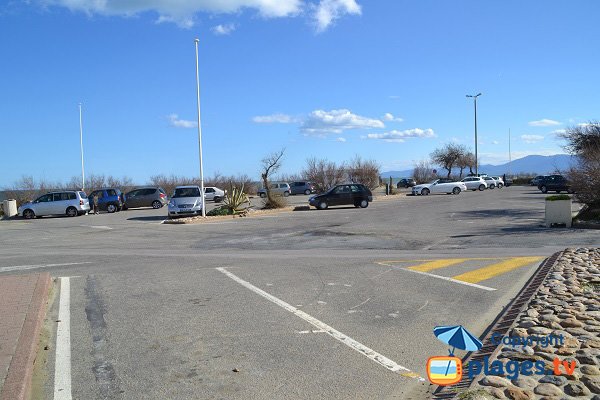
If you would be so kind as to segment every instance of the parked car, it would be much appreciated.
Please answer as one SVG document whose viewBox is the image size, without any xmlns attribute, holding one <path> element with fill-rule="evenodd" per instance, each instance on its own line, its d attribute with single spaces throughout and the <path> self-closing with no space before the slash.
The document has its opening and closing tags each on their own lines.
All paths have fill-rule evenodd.
<svg viewBox="0 0 600 400">
<path fill-rule="evenodd" d="M 413 187 L 416 185 L 416 181 L 412 178 L 403 178 L 399 180 L 396 186 L 398 189 L 402 188 L 406 188 Z"/>
<path fill-rule="evenodd" d="M 532 186 L 538 186 L 540 182 L 540 181 L 545 177 L 541 175 L 539 176 L 534 177 L 536 178 L 531 179 L 530 184 Z"/>
<path fill-rule="evenodd" d="M 118 188 L 107 188 L 94 191 L 88 196 L 89 203 L 93 206 L 93 198 L 96 194 L 98 197 L 98 206 L 99 210 L 107 211 L 109 213 L 113 213 L 122 209 L 123 205 L 123 196 L 121 192 Z"/>
<path fill-rule="evenodd" d="M 461 180 L 465 185 L 467 189 L 467 190 L 471 190 L 475 191 L 478 190 L 482 191 L 486 189 L 487 189 L 488 185 L 487 181 L 481 177 L 471 176 L 465 178 Z"/>
<path fill-rule="evenodd" d="M 449 182 L 445 179 L 438 179 L 429 183 L 417 185 L 412 188 L 412 195 L 428 195 L 431 193 L 439 193 L 458 194 L 462 191 L 467 190 L 467 186 L 462 182 Z"/>
<path fill-rule="evenodd" d="M 270 183 L 270 189 L 271 193 L 279 195 L 282 195 L 286 197 L 290 195 L 291 191 L 290 185 L 287 183 Z M 264 188 L 262 188 L 257 191 L 257 194 L 262 198 L 268 197 L 267 196 L 267 190 Z"/>
<path fill-rule="evenodd" d="M 294 195 L 302 194 L 309 195 L 316 192 L 315 188 L 313 184 L 309 182 L 305 181 L 297 181 L 295 182 L 291 182 L 289 185 L 291 190 L 291 194 Z"/>
<path fill-rule="evenodd" d="M 216 187 L 204 187 L 205 199 L 207 201 L 222 202 L 225 197 L 227 192 L 223 190 Z"/>
<path fill-rule="evenodd" d="M 508 187 L 512 186 L 513 182 L 513 179 L 506 177 L 508 178 L 504 179 L 504 184 L 507 188 Z"/>
<path fill-rule="evenodd" d="M 90 210 L 90 206 L 86 194 L 82 191 L 63 191 L 59 192 L 54 192 L 43 195 L 31 202 L 25 203 L 18 208 L 18 214 L 27 219 L 49 215 L 66 215 L 72 217 L 84 214 Z"/>
<path fill-rule="evenodd" d="M 155 209 L 159 209 L 168 203 L 167 195 L 163 188 L 157 187 L 148 187 L 144 188 L 138 188 L 129 192 L 124 195 L 124 200 L 123 209 L 141 207 L 151 207 Z"/>
<path fill-rule="evenodd" d="M 491 177 L 496 181 L 496 186 L 500 189 L 504 186 L 504 182 L 502 177 L 495 176 Z"/>
<path fill-rule="evenodd" d="M 313 196 L 309 198 L 309 205 L 321 209 L 326 209 L 330 206 L 347 205 L 353 205 L 356 207 L 366 208 L 373 199 L 372 192 L 365 186 L 361 184 L 347 184 L 343 185 L 338 185 L 333 187 L 324 193 Z"/>
<path fill-rule="evenodd" d="M 202 203 L 203 203 L 199 186 L 177 186 L 168 204 L 168 217 L 171 218 L 179 216 L 185 216 L 198 215 L 202 213 Z"/>
<path fill-rule="evenodd" d="M 540 181 L 538 185 L 538 189 L 543 193 L 547 193 L 549 191 L 556 191 L 558 194 L 562 191 L 566 191 L 572 193 L 571 189 L 570 184 L 566 178 L 561 175 L 556 174 L 552 175 L 545 176 Z"/>
<path fill-rule="evenodd" d="M 498 185 L 497 181 L 493 178 L 489 176 L 484 176 L 483 179 L 487 182 L 488 186 L 489 189 L 493 189 L 497 187 Z"/>
</svg>

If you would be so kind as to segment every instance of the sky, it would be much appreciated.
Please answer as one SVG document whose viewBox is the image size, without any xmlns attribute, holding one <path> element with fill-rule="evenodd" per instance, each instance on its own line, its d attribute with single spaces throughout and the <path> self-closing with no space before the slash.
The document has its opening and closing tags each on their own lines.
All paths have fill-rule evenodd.
<svg viewBox="0 0 600 400">
<path fill-rule="evenodd" d="M 1 136 L 0 187 L 10 186 L 23 175 L 51 181 L 66 181 L 81 174 L 79 108 L 82 102 L 85 173 L 129 177 L 141 185 L 157 174 L 199 176 L 197 121 L 195 37 L 199 39 L 199 64 L 204 171 L 209 176 L 215 173 L 260 176 L 260 159 L 285 147 L 282 173 L 299 173 L 310 156 L 340 162 L 359 156 L 379 162 L 383 171 L 408 169 L 446 143 L 455 142 L 474 149 L 474 104 L 466 95 L 478 93 L 478 151 L 481 164 L 499 164 L 509 161 L 509 129 L 513 159 L 531 154 L 550 155 L 564 152 L 557 134 L 571 126 L 599 119 L 600 32 L 597 28 L 598 1 L 354 0 L 1 0 L 0 5 L 0 130 Z"/>
</svg>

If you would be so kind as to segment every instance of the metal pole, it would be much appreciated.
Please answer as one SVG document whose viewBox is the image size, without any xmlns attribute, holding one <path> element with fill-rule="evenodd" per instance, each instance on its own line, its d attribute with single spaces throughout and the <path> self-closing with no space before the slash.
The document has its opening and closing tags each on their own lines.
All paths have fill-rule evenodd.
<svg viewBox="0 0 600 400">
<path fill-rule="evenodd" d="M 196 66 L 196 70 L 197 92 L 197 118 L 198 132 L 199 154 L 200 176 L 200 187 L 202 203 L 202 216 L 206 218 L 204 185 L 203 172 L 202 149 L 202 137 L 201 124 L 200 101 L 200 94 L 198 56 L 198 47 L 199 39 L 195 38 Z"/>
<path fill-rule="evenodd" d="M 82 179 L 82 183 L 81 187 L 83 191 L 85 188 L 85 182 L 84 163 L 83 142 L 82 135 L 83 137 L 82 130 L 82 104 L 80 103 L 79 104 L 80 133 L 80 143 L 81 159 Z"/>
<path fill-rule="evenodd" d="M 509 133 L 508 137 L 509 141 L 508 140 L 509 154 L 509 177 L 511 174 L 511 164 L 512 160 L 511 155 L 511 131 L 509 127 Z"/>
<path fill-rule="evenodd" d="M 474 104 L 475 114 L 474 112 L 475 118 L 475 171 L 477 177 L 478 175 L 478 152 L 477 123 L 477 97 L 479 96 L 475 96 L 474 99 Z"/>
</svg>

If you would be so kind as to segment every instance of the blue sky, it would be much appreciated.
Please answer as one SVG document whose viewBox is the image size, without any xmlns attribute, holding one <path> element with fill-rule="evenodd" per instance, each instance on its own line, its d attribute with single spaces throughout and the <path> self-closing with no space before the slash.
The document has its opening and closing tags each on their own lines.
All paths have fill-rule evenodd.
<svg viewBox="0 0 600 400">
<path fill-rule="evenodd" d="M 1 73 L 0 120 L 2 143 L 0 187 L 9 185 L 23 175 L 60 182 L 80 174 L 78 102 L 83 102 L 86 174 L 127 175 L 142 185 L 154 174 L 198 175 L 194 37 L 200 38 L 200 68 L 204 162 L 206 175 L 246 173 L 258 177 L 260 158 L 285 146 L 284 173 L 300 172 L 308 156 L 343 161 L 357 155 L 378 161 L 384 170 L 408 169 L 439 146 L 452 141 L 473 147 L 473 103 L 464 95 L 483 92 L 478 102 L 480 163 L 498 164 L 508 161 L 508 129 L 512 132 L 513 159 L 530 154 L 555 154 L 563 152 L 555 132 L 598 117 L 600 34 L 596 26 L 600 5 L 597 1 L 547 1 L 253 0 L 103 0 L 4 0 L 0 6 Z"/>
</svg>

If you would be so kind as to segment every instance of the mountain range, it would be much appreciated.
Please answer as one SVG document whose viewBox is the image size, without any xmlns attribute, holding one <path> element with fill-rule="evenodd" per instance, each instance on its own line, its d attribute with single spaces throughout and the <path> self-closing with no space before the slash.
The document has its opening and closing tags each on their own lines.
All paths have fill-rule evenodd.
<svg viewBox="0 0 600 400">
<path fill-rule="evenodd" d="M 479 173 L 485 173 L 490 175 L 515 174 L 526 173 L 534 175 L 540 175 L 552 173 L 558 170 L 566 170 L 575 161 L 575 157 L 565 154 L 558 154 L 549 156 L 535 155 L 530 155 L 519 159 L 513 160 L 509 163 L 498 165 L 485 164 L 479 165 Z M 382 178 L 394 177 L 392 178 L 408 177 L 412 176 L 413 169 L 408 170 L 383 172 L 380 174 Z M 437 171 L 446 171 L 438 167 Z M 458 175 L 458 169 L 453 169 L 453 174 L 455 170 Z"/>
</svg>

